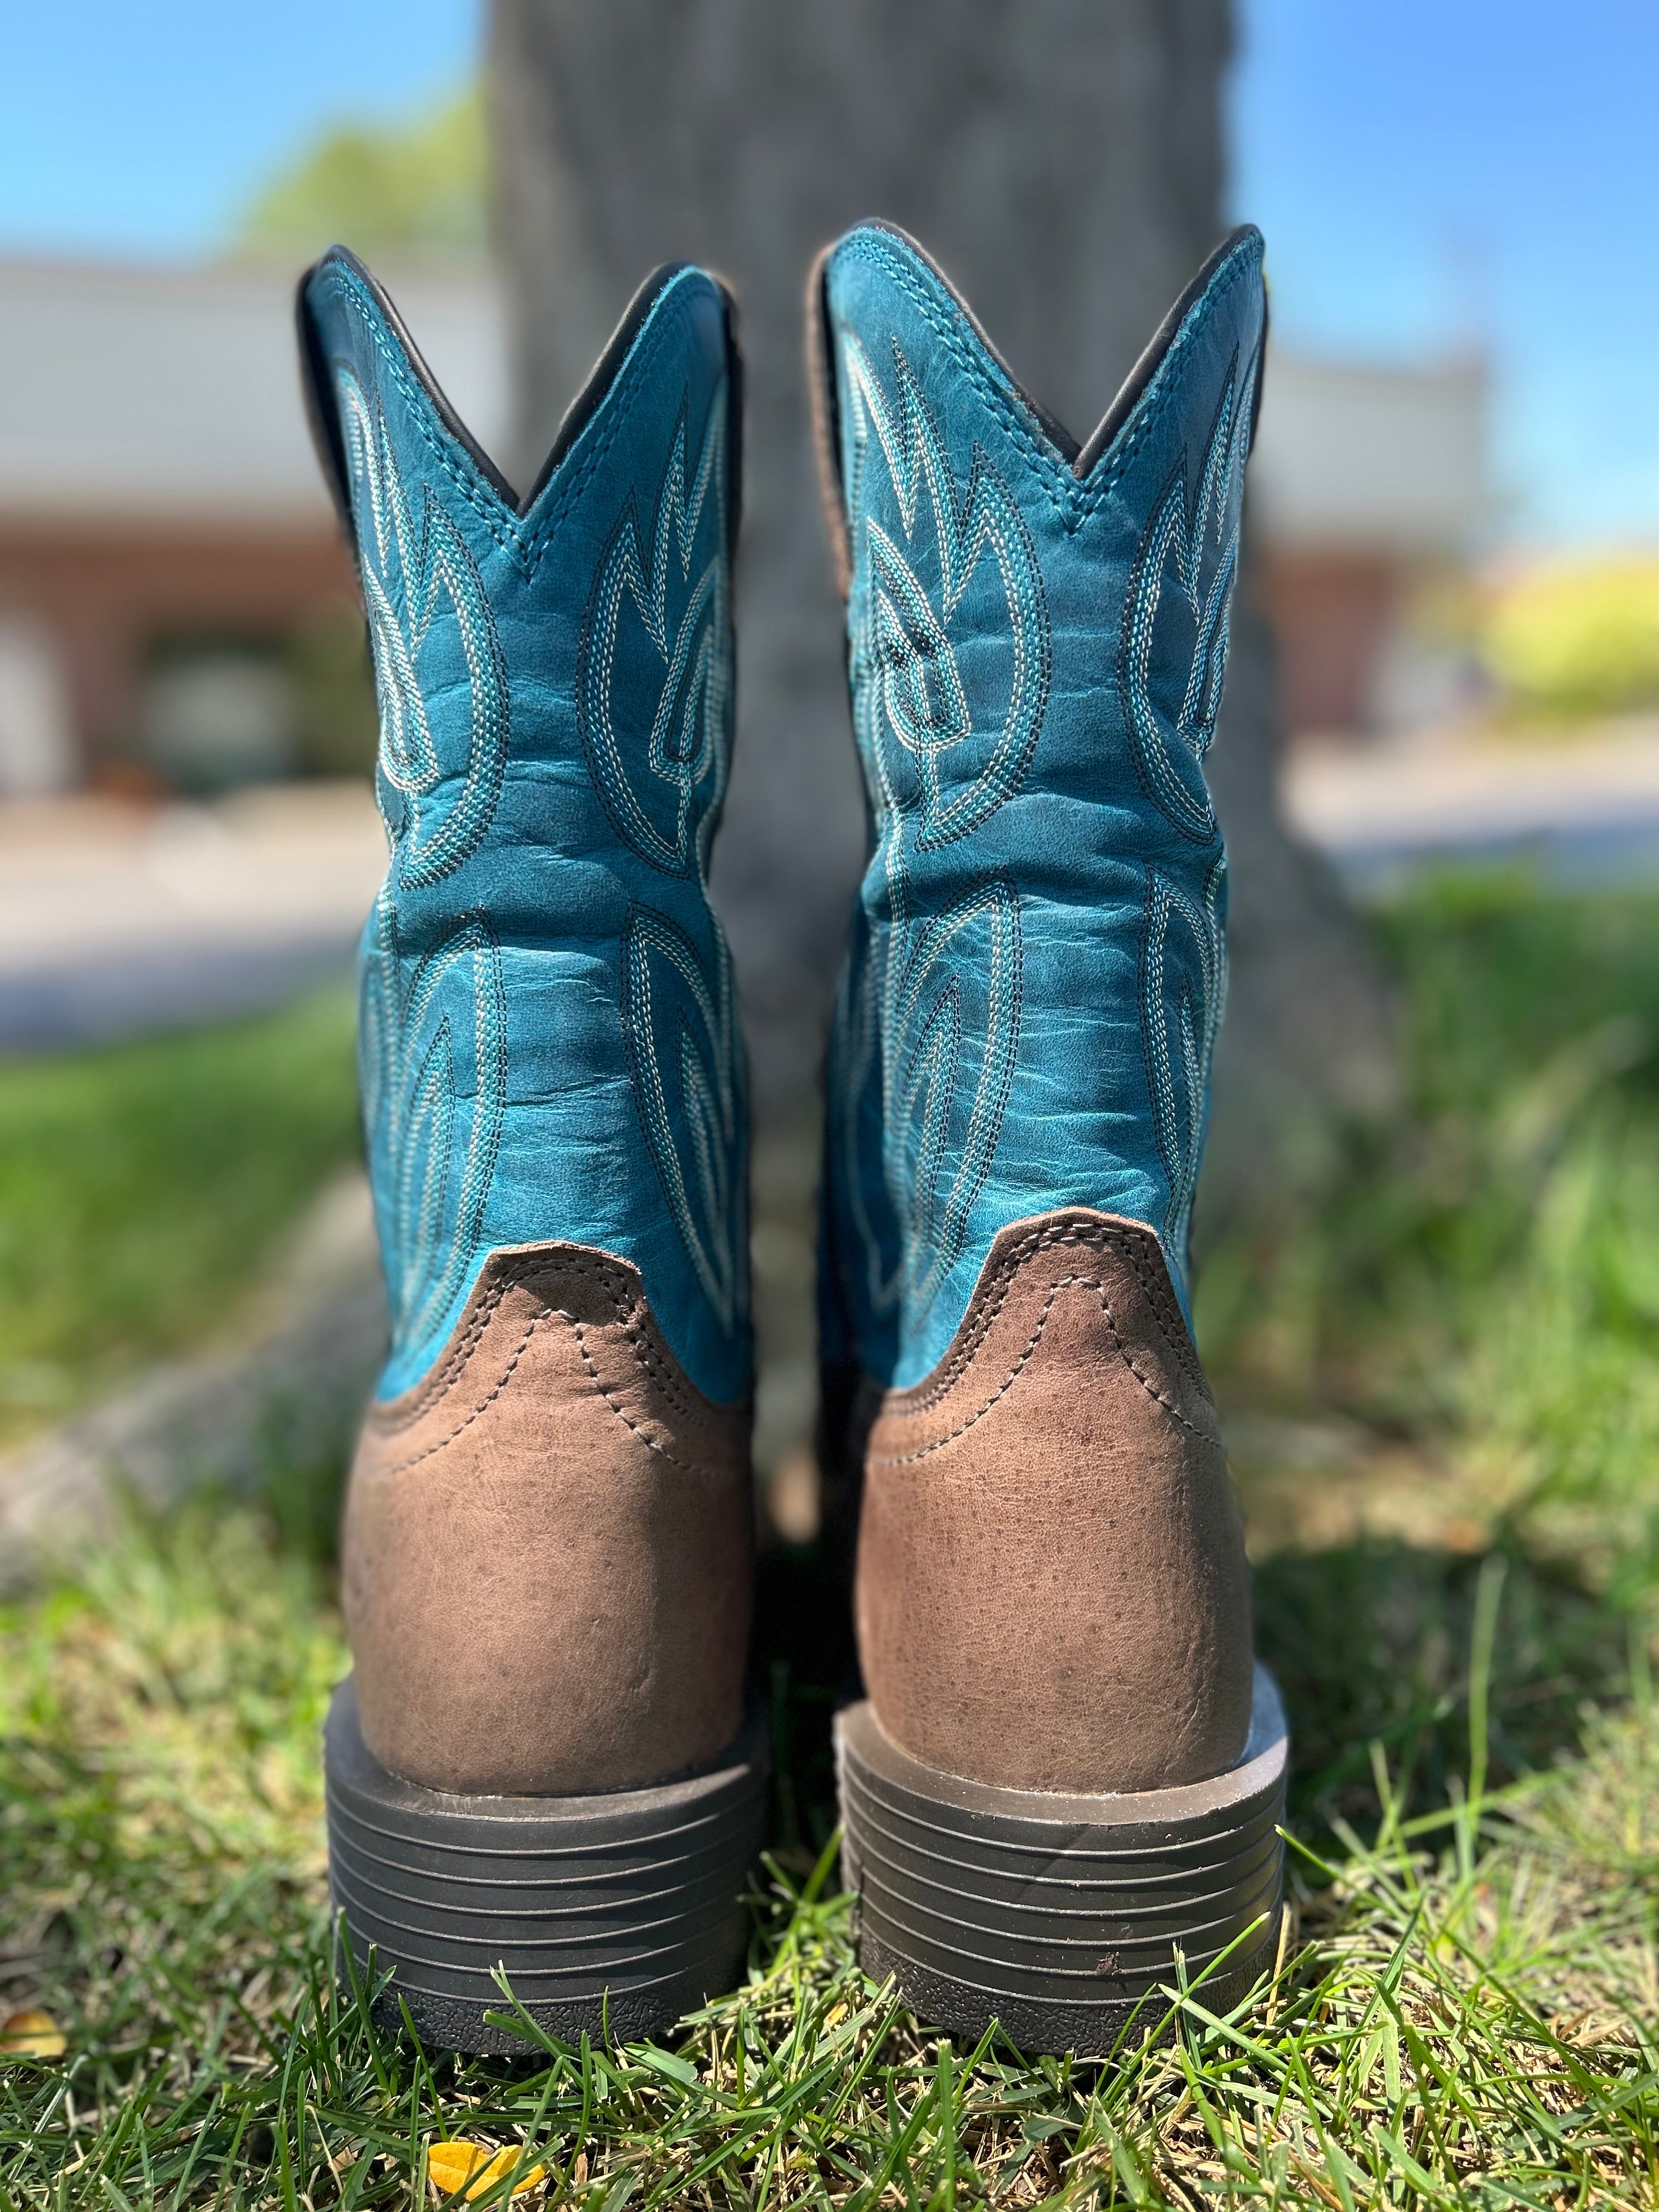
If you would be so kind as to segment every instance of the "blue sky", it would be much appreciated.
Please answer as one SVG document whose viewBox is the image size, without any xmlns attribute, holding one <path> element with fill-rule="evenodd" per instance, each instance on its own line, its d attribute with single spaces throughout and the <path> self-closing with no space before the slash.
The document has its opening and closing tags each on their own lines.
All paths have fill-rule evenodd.
<svg viewBox="0 0 1659 2212">
<path fill-rule="evenodd" d="M 1520 537 L 1659 536 L 1659 7 L 1647 0 L 1245 0 L 1243 57 L 1234 89 L 1235 205 L 1267 233 L 1277 327 L 1289 341 L 1327 352 L 1413 357 L 1474 342 L 1490 354 L 1496 378 L 1493 467 Z"/>
<path fill-rule="evenodd" d="M 1513 537 L 1543 541 L 1659 535 L 1659 8 L 1647 0 L 1242 0 L 1242 59 L 1234 88 L 1235 206 L 1267 231 L 1277 327 L 1288 341 L 1329 354 L 1418 359 L 1475 343 L 1489 352 L 1495 372 L 1494 465 Z M 0 252 L 172 258 L 213 250 L 248 197 L 306 138 L 341 117 L 398 115 L 441 94 L 473 66 L 481 15 L 475 0 L 294 0 L 258 9 L 214 0 L 53 0 L 51 7 L 12 0 L 0 70 Z"/>
</svg>

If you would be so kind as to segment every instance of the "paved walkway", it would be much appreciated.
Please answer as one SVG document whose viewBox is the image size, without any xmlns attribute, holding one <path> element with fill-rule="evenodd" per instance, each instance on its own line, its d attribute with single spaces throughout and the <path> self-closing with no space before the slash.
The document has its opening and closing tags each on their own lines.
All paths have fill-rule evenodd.
<svg viewBox="0 0 1659 2212">
<path fill-rule="evenodd" d="M 23 1050 L 81 1042 L 244 1012 L 275 1002 L 310 981 L 344 970 L 386 864 L 384 836 L 367 787 L 343 784 L 280 787 L 213 803 L 149 810 L 88 798 L 0 805 L 0 1050 Z"/>
<path fill-rule="evenodd" d="M 147 810 L 87 797 L 0 805 L 0 1052 L 48 1048 L 252 1011 L 347 966 L 386 862 L 383 833 L 366 787 L 315 784 L 270 788 L 212 803 Z M 1379 890 L 1423 857 L 1532 855 L 1559 882 L 1659 880 L 1659 718 L 1609 725 L 1572 743 L 1499 744 L 1446 737 L 1376 747 L 1304 748 L 1286 763 L 1285 802 L 1293 822 L 1360 891 Z"/>
<path fill-rule="evenodd" d="M 1299 832 L 1326 851 L 1348 881 L 1361 890 L 1382 890 L 1405 868 L 1426 858 L 1533 857 L 1553 881 L 1585 887 L 1601 882 L 1659 881 L 1659 716 L 1607 724 L 1570 741 L 1487 741 L 1449 736 L 1373 747 L 1320 747 L 1299 750 L 1287 763 L 1285 788 L 1287 810 Z"/>
</svg>

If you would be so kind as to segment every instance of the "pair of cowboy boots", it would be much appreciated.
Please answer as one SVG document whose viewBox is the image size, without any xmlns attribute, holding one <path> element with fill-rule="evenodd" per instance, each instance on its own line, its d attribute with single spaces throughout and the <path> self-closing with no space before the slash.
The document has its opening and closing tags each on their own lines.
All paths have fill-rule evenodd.
<svg viewBox="0 0 1659 2212">
<path fill-rule="evenodd" d="M 811 287 L 817 407 L 872 833 L 830 1050 L 820 1279 L 826 1449 L 860 1492 L 854 1608 L 866 1698 L 837 1723 L 845 1852 L 864 1962 L 939 2025 L 972 2032 L 994 2016 L 1029 2048 L 1096 2047 L 1178 1972 L 1235 1994 L 1259 1972 L 1278 1912 L 1285 1729 L 1271 1681 L 1253 1664 L 1246 1560 L 1214 1409 L 1191 1340 L 1185 1254 L 1224 975 L 1224 859 L 1201 767 L 1216 718 L 1265 321 L 1258 234 L 1234 232 L 1195 278 L 1083 447 L 1024 394 L 938 269 L 900 232 L 869 223 L 824 254 Z M 362 948 L 361 1084 L 393 1341 L 349 1479 L 342 1576 L 356 1672 L 336 1694 L 325 1746 L 332 1886 L 356 1949 L 433 2042 L 465 2050 L 520 2048 L 514 2008 L 556 2034 L 654 2033 L 738 1978 L 748 1923 L 739 1896 L 763 1830 L 767 1735 L 744 1692 L 752 1551 L 745 1068 L 730 958 L 705 888 L 731 747 L 739 380 L 730 296 L 694 266 L 664 268 L 641 290 L 522 498 L 456 420 L 380 285 L 338 248 L 301 286 L 301 348 L 318 445 L 358 559 L 380 701 L 380 797 L 392 860 Z"/>
</svg>

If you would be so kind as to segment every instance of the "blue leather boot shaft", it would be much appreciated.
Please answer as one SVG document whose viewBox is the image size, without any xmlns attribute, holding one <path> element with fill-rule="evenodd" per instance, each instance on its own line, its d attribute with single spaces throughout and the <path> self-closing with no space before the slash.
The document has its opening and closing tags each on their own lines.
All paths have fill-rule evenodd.
<svg viewBox="0 0 1659 2212">
<path fill-rule="evenodd" d="M 394 1324 L 383 1398 L 416 1385 L 434 1365 L 491 1249 L 561 1238 L 600 1248 L 638 1267 L 654 1317 L 689 1376 L 708 1397 L 731 1403 L 750 1389 L 745 1079 L 729 957 L 705 895 L 705 865 L 726 783 L 733 704 L 729 585 L 737 398 L 726 295 L 700 270 L 665 271 L 571 416 L 577 427 L 523 508 L 451 415 L 372 278 L 337 248 L 301 286 L 302 336 L 321 441 L 349 512 L 372 641 L 381 721 L 377 793 L 391 846 L 390 870 L 362 940 L 360 1069 L 371 1177 Z"/>
<path fill-rule="evenodd" d="M 1202 768 L 1219 703 L 1265 315 L 1260 234 L 1238 232 L 1203 272 L 1082 459 L 1025 398 L 932 263 L 897 232 L 866 225 L 834 248 L 823 268 L 823 335 L 850 579 L 848 623 L 853 714 L 874 836 L 841 993 L 830 1059 L 822 1297 L 824 1353 L 899 1388 L 923 1379 L 949 1347 L 997 1231 L 1043 1211 L 1078 1203 L 1148 1224 L 1158 1235 L 1185 1310 L 1188 1223 L 1203 1146 L 1212 1053 L 1224 991 L 1225 860 Z"/>
</svg>

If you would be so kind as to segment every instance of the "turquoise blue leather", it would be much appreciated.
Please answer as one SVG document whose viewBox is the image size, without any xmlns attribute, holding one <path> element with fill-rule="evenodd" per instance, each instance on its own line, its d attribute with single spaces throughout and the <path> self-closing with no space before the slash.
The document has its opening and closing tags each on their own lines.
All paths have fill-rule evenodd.
<svg viewBox="0 0 1659 2212">
<path fill-rule="evenodd" d="M 1241 231 L 1208 264 L 1097 437 L 1083 453 L 1024 397 L 933 264 L 903 235 L 874 224 L 854 230 L 828 255 L 821 277 L 823 363 L 850 581 L 847 618 L 853 718 L 873 827 L 831 1045 L 820 1286 L 823 1355 L 902 1388 L 925 1378 L 949 1347 L 996 1232 L 1047 1209 L 1079 1203 L 1144 1222 L 1158 1233 L 1185 1309 L 1188 1224 L 1204 1142 L 1212 1053 L 1224 991 L 1225 865 L 1202 765 L 1218 707 L 1265 317 L 1260 234 Z"/>
<path fill-rule="evenodd" d="M 733 702 L 729 578 L 738 421 L 727 300 L 714 280 L 690 268 L 667 272 L 571 418 L 578 423 L 529 499 L 520 504 L 448 411 L 373 278 L 337 248 L 301 286 L 301 337 L 324 459 L 349 511 L 374 660 L 381 725 L 377 789 L 392 857 L 361 951 L 360 1073 L 372 1184 L 394 1326 L 382 1397 L 418 1383 L 441 1353 L 490 1250 L 558 1238 L 600 1248 L 637 1266 L 654 1317 L 693 1382 L 713 1400 L 733 1402 L 750 1389 L 745 1073 L 730 962 L 705 892 L 706 864 L 726 782 Z"/>
</svg>

